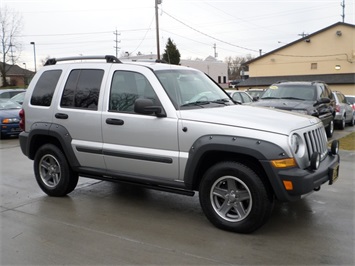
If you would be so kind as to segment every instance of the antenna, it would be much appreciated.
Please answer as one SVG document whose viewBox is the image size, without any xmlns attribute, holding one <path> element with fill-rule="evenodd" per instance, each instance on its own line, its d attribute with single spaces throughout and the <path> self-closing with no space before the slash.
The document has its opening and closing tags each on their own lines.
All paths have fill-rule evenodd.
<svg viewBox="0 0 355 266">
<path fill-rule="evenodd" d="M 342 8 L 342 13 L 341 18 L 342 16 L 342 21 L 344 24 L 345 16 L 345 0 L 342 0 L 344 1 L 340 4 Z"/>
<path fill-rule="evenodd" d="M 114 47 L 116 52 L 116 57 L 118 57 L 118 49 L 120 49 L 120 47 L 118 47 L 118 43 L 120 43 L 120 41 L 118 41 L 118 35 L 119 35 L 121 34 L 117 32 L 117 28 L 114 33 L 115 37 L 115 41 L 114 39 L 115 45 Z"/>
</svg>

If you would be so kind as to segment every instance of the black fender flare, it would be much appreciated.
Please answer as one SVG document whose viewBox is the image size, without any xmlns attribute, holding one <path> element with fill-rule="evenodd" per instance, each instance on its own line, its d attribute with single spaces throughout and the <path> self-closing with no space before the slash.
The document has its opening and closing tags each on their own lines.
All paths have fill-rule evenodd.
<svg viewBox="0 0 355 266">
<path fill-rule="evenodd" d="M 187 188 L 193 189 L 197 175 L 199 164 L 203 157 L 208 152 L 225 152 L 249 156 L 258 160 L 263 167 L 271 183 L 274 183 L 270 179 L 270 175 L 274 175 L 270 165 L 268 162 L 273 159 L 282 159 L 288 157 L 283 149 L 279 146 L 271 142 L 265 141 L 261 139 L 221 135 L 207 135 L 201 137 L 194 142 L 190 149 L 184 175 L 184 182 Z"/>
<path fill-rule="evenodd" d="M 53 138 L 57 140 L 60 144 L 64 153 L 67 158 L 69 164 L 73 167 L 79 167 L 80 165 L 75 155 L 71 145 L 72 139 L 67 129 L 63 126 L 58 124 L 43 122 L 37 122 L 32 125 L 29 135 L 28 133 L 28 140 L 27 153 L 32 160 L 34 157 L 34 150 L 35 150 L 34 146 L 37 142 L 33 140 L 39 136 L 48 136 Z"/>
</svg>

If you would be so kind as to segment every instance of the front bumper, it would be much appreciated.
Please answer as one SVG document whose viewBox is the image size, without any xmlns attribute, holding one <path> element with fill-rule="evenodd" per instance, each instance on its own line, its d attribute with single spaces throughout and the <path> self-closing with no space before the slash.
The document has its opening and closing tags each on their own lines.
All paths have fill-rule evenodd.
<svg viewBox="0 0 355 266">
<path fill-rule="evenodd" d="M 276 169 L 269 164 L 267 172 L 271 184 L 275 193 L 276 197 L 279 201 L 294 201 L 311 192 L 314 190 L 318 190 L 320 186 L 328 182 L 331 186 L 335 180 L 334 179 L 338 177 L 339 172 L 340 155 L 334 155 L 329 152 L 327 156 L 320 164 L 317 170 L 295 168 L 281 169 Z M 288 181 L 292 183 L 292 190 L 286 190 L 284 183 L 284 181 Z M 266 164 L 264 161 L 264 167 Z"/>
<path fill-rule="evenodd" d="M 21 130 L 18 123 L 16 124 L 1 124 L 1 135 L 3 136 L 7 136 L 16 135 L 20 134 Z"/>
</svg>

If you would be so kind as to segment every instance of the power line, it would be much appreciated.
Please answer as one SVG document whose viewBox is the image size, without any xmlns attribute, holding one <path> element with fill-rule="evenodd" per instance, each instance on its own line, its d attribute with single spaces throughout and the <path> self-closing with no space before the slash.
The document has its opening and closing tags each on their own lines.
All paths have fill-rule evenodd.
<svg viewBox="0 0 355 266">
<path fill-rule="evenodd" d="M 187 27 L 203 35 L 220 42 L 228 45 L 236 47 L 242 49 L 254 52 L 258 52 L 260 51 L 256 50 L 240 46 L 224 41 L 214 37 L 192 27 L 187 24 L 176 18 L 164 11 L 161 11 L 173 19 L 177 21 Z"/>
</svg>

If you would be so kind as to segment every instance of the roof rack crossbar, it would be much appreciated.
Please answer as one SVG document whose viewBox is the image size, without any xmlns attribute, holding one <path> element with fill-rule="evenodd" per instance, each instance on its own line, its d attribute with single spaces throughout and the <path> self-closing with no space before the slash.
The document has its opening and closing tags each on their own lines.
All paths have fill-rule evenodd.
<svg viewBox="0 0 355 266">
<path fill-rule="evenodd" d="M 105 55 L 103 56 L 81 56 L 71 57 L 55 58 L 51 58 L 46 61 L 45 66 L 48 65 L 54 65 L 58 62 L 63 61 L 84 60 L 90 60 L 101 59 L 105 59 L 107 63 L 122 63 L 118 58 L 112 55 Z"/>
</svg>

